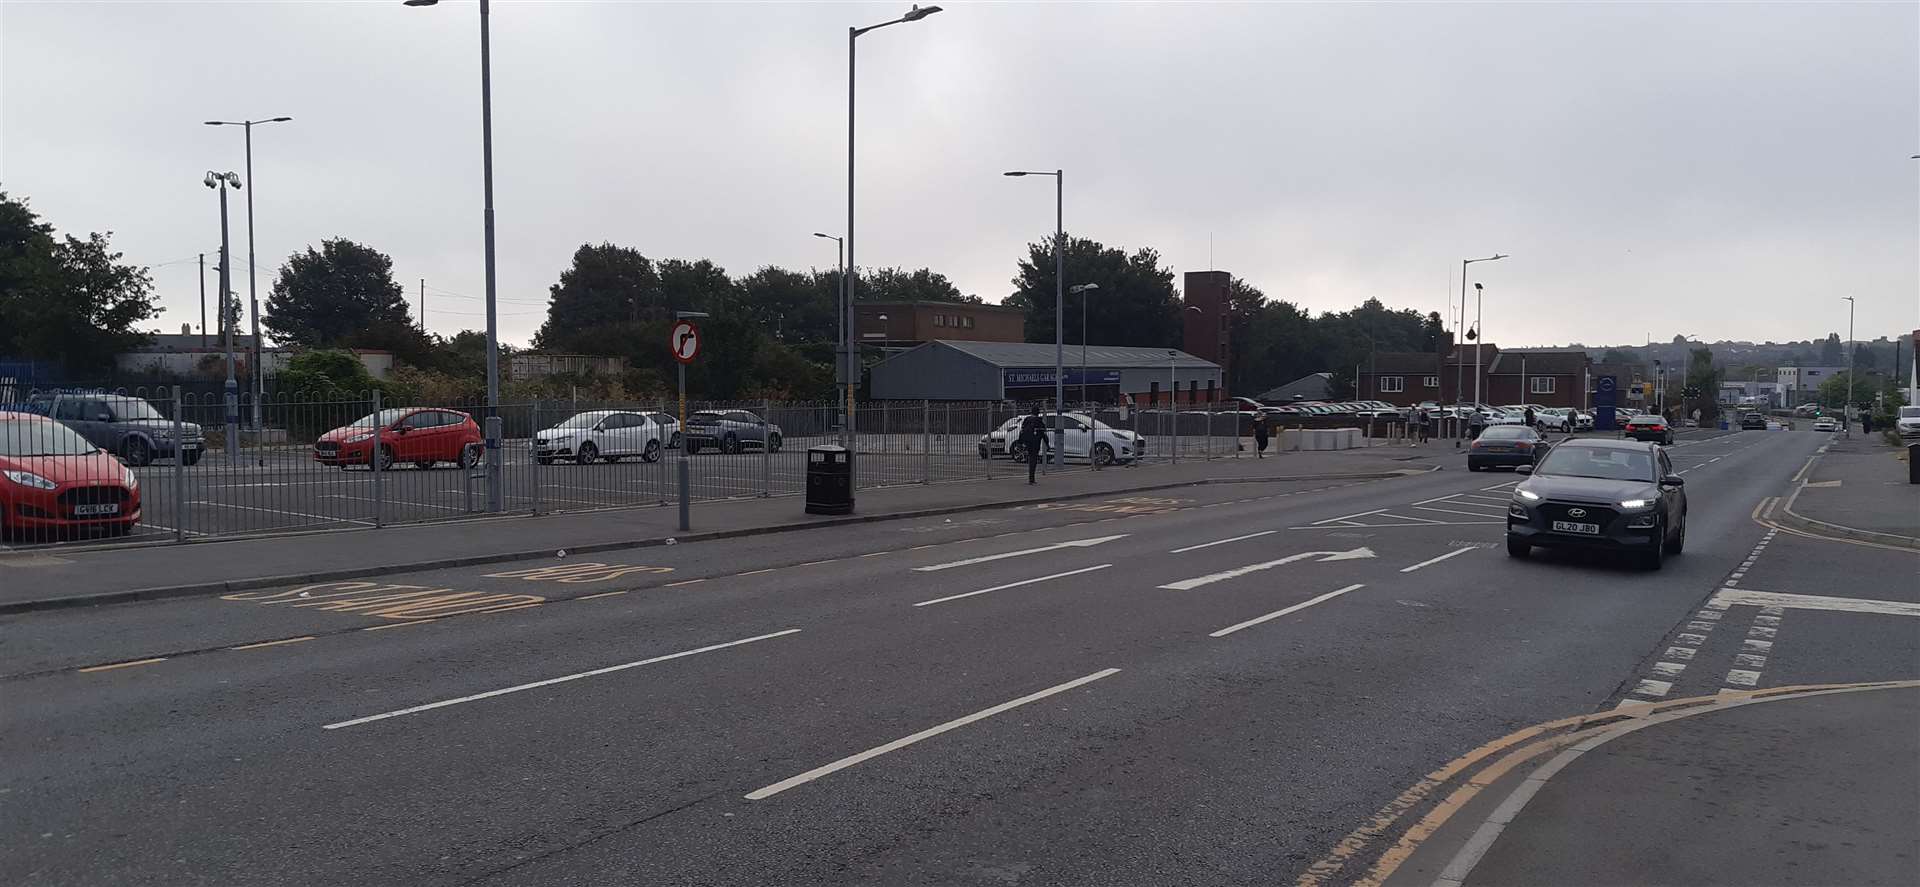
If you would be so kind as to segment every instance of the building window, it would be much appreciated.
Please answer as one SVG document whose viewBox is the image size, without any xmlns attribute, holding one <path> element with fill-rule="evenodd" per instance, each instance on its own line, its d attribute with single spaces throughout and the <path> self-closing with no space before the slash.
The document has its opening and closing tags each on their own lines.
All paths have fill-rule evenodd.
<svg viewBox="0 0 1920 887">
<path fill-rule="evenodd" d="M 1548 376 L 1531 377 L 1530 388 L 1532 394 L 1554 394 L 1556 390 L 1556 378 Z"/>
<path fill-rule="evenodd" d="M 1439 376 L 1423 376 L 1423 387 L 1430 389 L 1437 389 L 1439 386 Z"/>
<path fill-rule="evenodd" d="M 1404 391 L 1404 376 L 1384 376 L 1378 378 L 1378 392 L 1383 393 L 1399 393 Z"/>
<path fill-rule="evenodd" d="M 943 315 L 937 314 L 932 317 L 933 326 L 937 327 L 941 327 L 945 325 L 945 316 Z"/>
<path fill-rule="evenodd" d="M 963 328 L 970 329 L 974 328 L 975 325 L 973 316 L 962 316 L 961 319 Z"/>
</svg>

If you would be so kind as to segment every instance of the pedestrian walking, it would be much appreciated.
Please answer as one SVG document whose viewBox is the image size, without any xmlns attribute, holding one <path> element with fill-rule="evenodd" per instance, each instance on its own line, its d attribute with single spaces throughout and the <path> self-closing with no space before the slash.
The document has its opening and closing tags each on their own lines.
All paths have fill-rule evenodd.
<svg viewBox="0 0 1920 887">
<path fill-rule="evenodd" d="M 1026 452 L 1029 469 L 1029 485 L 1036 483 L 1037 469 L 1046 435 L 1045 421 L 1041 418 L 1040 406 L 1036 404 L 1032 408 L 1030 414 L 1022 420 L 1018 437 Z"/>
<path fill-rule="evenodd" d="M 1413 417 L 1414 421 L 1416 438 L 1419 444 L 1424 445 L 1430 440 L 1432 418 L 1424 405 L 1415 409 Z"/>
<path fill-rule="evenodd" d="M 1487 418 L 1486 413 L 1480 408 L 1474 407 L 1468 419 L 1468 431 L 1470 440 L 1477 439 L 1484 427 Z"/>
<path fill-rule="evenodd" d="M 1525 424 L 1530 428 L 1539 430 L 1536 420 L 1536 415 L 1534 409 L 1530 406 L 1525 408 L 1524 418 Z"/>
<path fill-rule="evenodd" d="M 1257 453 L 1257 458 L 1264 458 L 1264 453 L 1269 444 L 1270 434 L 1265 413 L 1257 413 L 1253 420 L 1253 432 Z"/>
</svg>

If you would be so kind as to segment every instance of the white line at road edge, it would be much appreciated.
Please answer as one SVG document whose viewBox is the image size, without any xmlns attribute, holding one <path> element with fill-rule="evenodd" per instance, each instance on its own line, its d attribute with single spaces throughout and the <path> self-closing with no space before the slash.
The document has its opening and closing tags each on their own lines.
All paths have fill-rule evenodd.
<svg viewBox="0 0 1920 887">
<path fill-rule="evenodd" d="M 421 712 L 557 684 L 704 653 L 797 633 L 802 630 L 796 628 L 660 656 L 642 660 L 490 691 L 482 693 L 324 725 L 324 729 L 333 730 Z"/>
<path fill-rule="evenodd" d="M 1120 668 L 1109 668 L 989 708 L 939 725 L 867 750 L 751 792 L 744 796 L 747 800 L 760 800 L 887 753 L 901 749 L 926 739 L 1041 699 L 1061 693 L 1120 672 Z"/>
<path fill-rule="evenodd" d="M 1229 543 L 1265 536 L 1278 532 L 1273 530 L 1268 530 L 1191 546 L 1172 550 L 1168 553 L 1183 553 Z"/>
<path fill-rule="evenodd" d="M 1111 567 L 1112 563 L 1095 566 L 1031 579 L 1023 580 L 993 587 L 915 603 L 914 607 L 922 607 L 992 592 L 1105 569 Z"/>
<path fill-rule="evenodd" d="M 1233 633 L 1304 609 L 1364 587 L 1364 584 L 1355 584 L 1315 597 L 1304 602 L 1210 633 L 1210 637 L 1219 638 Z"/>
<path fill-rule="evenodd" d="M 1131 534 L 1117 534 L 1109 536 L 1069 541 L 1028 549 L 985 555 L 953 562 L 912 568 L 918 572 L 933 572 L 1011 558 L 1073 548 L 1086 548 L 1125 538 Z"/>
<path fill-rule="evenodd" d="M 1410 573 L 1420 569 L 1475 550 L 1475 548 L 1464 547 L 1443 555 L 1400 569 L 1401 573 Z"/>
</svg>

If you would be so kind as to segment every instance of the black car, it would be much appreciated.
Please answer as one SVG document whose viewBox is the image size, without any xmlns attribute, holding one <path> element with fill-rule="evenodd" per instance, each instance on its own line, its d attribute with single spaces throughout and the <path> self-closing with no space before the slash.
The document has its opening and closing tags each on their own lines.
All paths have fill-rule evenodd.
<svg viewBox="0 0 1920 887">
<path fill-rule="evenodd" d="M 1508 510 L 1506 542 L 1510 557 L 1528 557 L 1533 546 L 1598 548 L 1635 554 L 1645 568 L 1659 569 L 1665 555 L 1680 553 L 1684 547 L 1688 506 L 1682 478 L 1677 475 L 1664 448 L 1653 444 L 1609 439 L 1582 439 L 1563 442 L 1536 468 L 1520 468 L 1532 475 L 1516 486 Z"/>
<path fill-rule="evenodd" d="M 1548 439 L 1533 427 L 1522 425 L 1499 425 L 1485 429 L 1471 444 L 1467 455 L 1469 471 L 1479 471 L 1496 466 L 1514 467 L 1537 464 L 1550 449 Z"/>
<path fill-rule="evenodd" d="M 1766 430 L 1768 426 L 1768 420 L 1765 415 L 1757 412 L 1749 412 L 1741 417 L 1740 426 L 1741 430 Z"/>
</svg>

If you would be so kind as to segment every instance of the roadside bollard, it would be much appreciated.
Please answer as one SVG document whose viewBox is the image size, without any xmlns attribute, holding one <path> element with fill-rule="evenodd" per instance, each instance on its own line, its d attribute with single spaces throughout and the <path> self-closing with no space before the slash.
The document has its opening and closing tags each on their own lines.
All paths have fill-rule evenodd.
<svg viewBox="0 0 1920 887">
<path fill-rule="evenodd" d="M 373 497 L 374 525 L 377 529 L 382 526 L 383 510 L 382 475 L 380 455 L 384 446 L 381 421 L 382 405 L 381 392 L 376 388 L 372 393 L 373 404 L 372 425 L 372 445 L 369 450 L 369 463 L 373 476 Z"/>
</svg>

